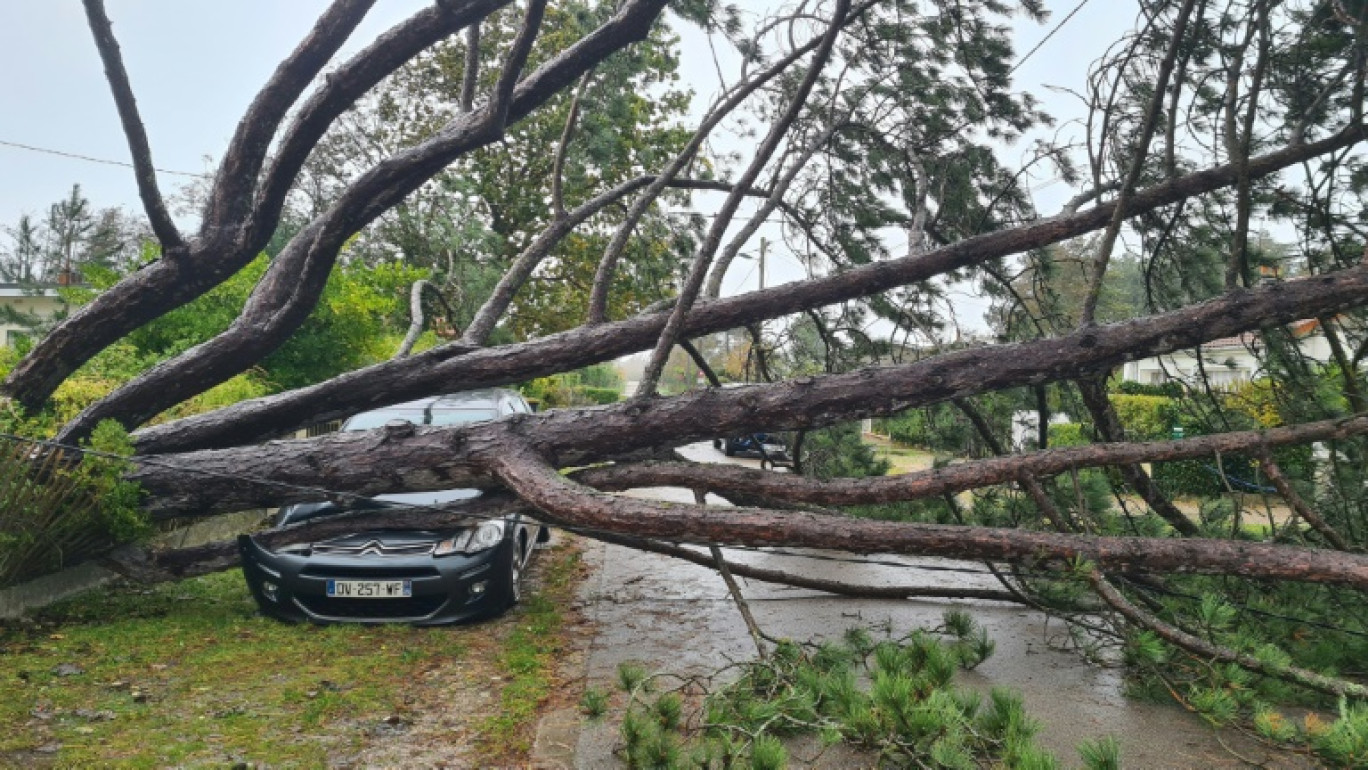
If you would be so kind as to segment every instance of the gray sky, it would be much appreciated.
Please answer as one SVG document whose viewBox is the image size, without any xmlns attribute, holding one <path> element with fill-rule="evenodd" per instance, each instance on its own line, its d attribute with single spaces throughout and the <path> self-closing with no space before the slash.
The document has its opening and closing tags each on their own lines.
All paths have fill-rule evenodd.
<svg viewBox="0 0 1368 770">
<path fill-rule="evenodd" d="M 176 171 L 205 172 L 205 156 L 219 157 L 247 105 L 283 56 L 293 49 L 328 3 L 324 0 L 108 0 L 107 5 L 149 136 L 156 166 Z M 0 127 L 0 140 L 127 162 L 128 151 L 79 0 L 5 0 L 0 3 Z M 103 165 L 0 145 L 0 225 L 12 225 L 20 213 L 40 214 L 78 182 L 95 206 L 138 207 L 137 191 L 130 169 Z M 428 3 L 419 0 L 381 0 L 348 46 L 353 51 L 385 29 Z M 186 177 L 162 174 L 160 180 L 166 193 L 184 183 Z"/>
<path fill-rule="evenodd" d="M 297 43 L 327 4 L 326 0 L 106 0 L 144 120 L 157 168 L 196 173 L 207 172 L 206 158 L 219 158 L 245 107 L 276 65 Z M 0 141 L 125 162 L 129 155 L 79 0 L 5 0 L 0 3 L 0 109 Z M 21 213 L 39 215 L 78 182 L 95 207 L 121 206 L 138 211 L 137 190 L 129 169 L 0 145 L 0 227 L 12 226 Z M 1080 89 L 1089 64 L 1102 53 L 1102 47 L 1135 18 L 1135 5 L 1114 0 L 1092 0 L 1015 74 L 1019 88 L 1035 93 L 1054 114 L 1077 114 L 1077 103 L 1043 88 L 1047 84 Z M 380 0 L 345 51 L 354 51 L 431 0 Z M 1023 56 L 1078 4 L 1075 0 L 1048 0 L 1054 15 L 1045 26 L 1019 22 L 1017 50 Z M 686 58 L 684 76 L 704 99 L 716 87 L 712 67 L 703 60 Z M 1043 210 L 1049 212 L 1068 195 L 1061 184 L 1039 189 Z M 162 191 L 168 195 L 188 180 L 184 176 L 161 174 Z M 728 280 L 739 288 L 748 266 L 737 264 Z M 771 283 L 786 276 L 780 257 L 770 267 Z M 1004 158 L 1013 161 L 1020 148 L 1005 148 Z M 789 281 L 798 277 L 795 265 L 787 273 Z"/>
</svg>

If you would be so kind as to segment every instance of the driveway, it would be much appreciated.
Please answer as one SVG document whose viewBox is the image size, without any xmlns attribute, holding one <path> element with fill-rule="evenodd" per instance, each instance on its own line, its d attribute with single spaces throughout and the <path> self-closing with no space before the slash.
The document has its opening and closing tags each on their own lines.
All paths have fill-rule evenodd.
<svg viewBox="0 0 1368 770">
<path fill-rule="evenodd" d="M 1127 700 L 1119 671 L 1089 665 L 1079 655 L 1060 650 L 1068 636 L 1062 623 L 1016 605 L 982 601 L 858 600 L 737 578 L 760 627 L 770 635 L 808 641 L 840 636 L 848 627 L 861 626 L 902 635 L 917 627 L 938 625 L 946 607 L 967 607 L 997 643 L 996 653 L 972 672 L 961 673 L 962 684 L 984 691 L 1004 685 L 1023 693 L 1030 714 L 1044 723 L 1040 741 L 1069 767 L 1077 764 L 1076 744 L 1108 734 L 1118 738 L 1126 766 L 1150 768 L 1239 767 L 1245 765 L 1221 747 L 1221 740 L 1247 757 L 1268 760 L 1266 751 L 1236 733 L 1222 733 L 1219 739 L 1200 719 L 1174 706 Z M 579 608 L 589 622 L 577 650 L 566 659 L 566 678 L 612 694 L 619 664 L 636 661 L 651 671 L 684 675 L 712 673 L 728 663 L 753 657 L 756 651 L 721 578 L 714 572 L 686 562 L 586 540 L 585 559 L 593 571 L 580 590 Z M 938 559 L 823 553 L 769 552 L 726 549 L 728 559 L 846 582 L 891 585 L 932 582 L 951 586 L 998 587 L 979 564 Z M 622 768 L 612 751 L 618 736 L 612 719 L 591 723 L 570 706 L 549 714 L 541 725 L 533 760 L 539 767 Z M 684 448 L 689 459 L 758 466 L 758 461 L 725 457 L 705 442 Z M 813 763 L 792 755 L 793 767 L 850 767 L 850 757 L 827 756 Z M 690 491 L 661 487 L 633 494 L 692 503 Z M 1275 767 L 1297 767 L 1295 756 L 1273 758 Z"/>
</svg>

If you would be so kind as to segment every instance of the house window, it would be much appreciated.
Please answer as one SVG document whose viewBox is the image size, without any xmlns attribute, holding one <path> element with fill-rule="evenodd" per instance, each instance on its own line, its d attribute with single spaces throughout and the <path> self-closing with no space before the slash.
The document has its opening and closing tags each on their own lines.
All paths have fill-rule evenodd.
<svg viewBox="0 0 1368 770">
<path fill-rule="evenodd" d="M 26 347 L 31 338 L 29 333 L 21 330 L 11 329 L 7 329 L 5 333 L 5 345 L 12 348 L 19 347 Z"/>
</svg>

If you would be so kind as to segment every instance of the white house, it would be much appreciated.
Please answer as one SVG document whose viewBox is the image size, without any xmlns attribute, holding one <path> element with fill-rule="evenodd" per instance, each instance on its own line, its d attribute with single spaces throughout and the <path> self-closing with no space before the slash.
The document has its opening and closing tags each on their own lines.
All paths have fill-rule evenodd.
<svg viewBox="0 0 1368 770">
<path fill-rule="evenodd" d="M 59 295 L 55 286 L 25 286 L 9 283 L 0 283 L 0 307 L 8 308 L 18 313 L 43 319 L 50 319 L 65 307 L 65 303 Z M 0 314 L 0 346 L 13 347 L 19 338 L 30 335 L 32 329 L 6 314 Z"/>
<path fill-rule="evenodd" d="M 1264 377 L 1262 360 L 1265 352 L 1258 333 L 1246 333 L 1239 336 L 1214 340 L 1194 349 L 1188 349 L 1165 355 L 1128 362 L 1122 368 L 1122 380 L 1147 384 L 1161 384 L 1173 380 L 1196 384 L 1201 381 L 1204 370 L 1207 381 L 1214 387 L 1227 387 Z M 1316 319 L 1307 319 L 1289 325 L 1303 355 L 1319 363 L 1326 363 L 1332 358 L 1329 344 Z"/>
</svg>

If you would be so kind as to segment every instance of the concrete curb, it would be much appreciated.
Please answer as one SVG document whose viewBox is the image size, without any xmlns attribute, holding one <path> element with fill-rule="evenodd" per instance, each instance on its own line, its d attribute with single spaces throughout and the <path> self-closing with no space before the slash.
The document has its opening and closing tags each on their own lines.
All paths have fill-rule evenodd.
<svg viewBox="0 0 1368 770">
<path fill-rule="evenodd" d="M 26 612 L 102 586 L 120 576 L 92 562 L 86 562 L 0 591 L 0 620 L 12 620 L 20 617 Z M 268 512 L 263 509 L 214 516 L 157 536 L 150 541 L 150 545 L 169 548 L 191 547 L 234 537 L 239 533 L 256 528 Z"/>
</svg>

